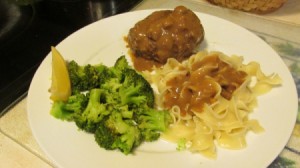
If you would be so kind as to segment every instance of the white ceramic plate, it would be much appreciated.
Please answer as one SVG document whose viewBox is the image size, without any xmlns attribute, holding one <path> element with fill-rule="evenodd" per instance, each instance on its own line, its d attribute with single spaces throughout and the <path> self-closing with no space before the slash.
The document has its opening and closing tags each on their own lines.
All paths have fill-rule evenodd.
<svg viewBox="0 0 300 168">
<path fill-rule="evenodd" d="M 288 69 L 275 51 L 270 48 L 264 41 L 245 29 L 232 23 L 210 15 L 200 13 L 196 13 L 200 18 L 205 30 L 205 38 L 199 49 L 217 50 L 229 54 L 235 54 L 244 56 L 245 62 L 252 61 L 256 61 L 260 63 L 264 72 L 268 74 L 274 72 L 279 74 L 283 80 L 283 86 L 274 89 L 269 93 L 260 97 L 258 107 L 250 117 L 258 119 L 266 131 L 257 135 L 250 132 L 247 136 L 248 147 L 242 150 L 228 150 L 217 148 L 218 159 L 214 160 L 207 159 L 199 154 L 192 154 L 189 152 L 180 152 L 176 151 L 176 145 L 160 140 L 154 143 L 149 144 L 145 144 L 138 148 L 135 155 L 130 155 L 126 156 L 119 152 L 111 151 L 106 151 L 98 146 L 94 140 L 94 136 L 78 130 L 75 124 L 71 122 L 63 122 L 52 117 L 49 113 L 51 106 L 48 90 L 50 86 L 51 68 L 51 55 L 49 54 L 44 60 L 38 69 L 32 81 L 28 95 L 28 117 L 33 134 L 40 146 L 55 165 L 66 168 L 101 167 L 106 167 L 113 168 L 117 167 L 130 168 L 166 168 L 170 167 L 175 168 L 189 167 L 187 168 L 206 167 L 249 167 L 253 168 L 266 167 L 275 159 L 284 147 L 290 137 L 296 118 L 297 106 L 297 92 L 292 78 Z M 67 60 L 73 59 L 81 64 L 102 62 L 109 66 L 113 65 L 117 58 L 122 55 L 127 55 L 127 49 L 123 37 L 126 36 L 130 28 L 138 21 L 150 14 L 154 10 L 147 10 L 122 14 L 104 19 L 87 26 L 73 34 L 60 43 L 57 48 Z"/>
</svg>

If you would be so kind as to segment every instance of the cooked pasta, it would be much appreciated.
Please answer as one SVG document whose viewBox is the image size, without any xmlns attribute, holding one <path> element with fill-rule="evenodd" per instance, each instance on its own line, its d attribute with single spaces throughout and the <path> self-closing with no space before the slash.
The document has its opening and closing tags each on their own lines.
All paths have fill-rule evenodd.
<svg viewBox="0 0 300 168">
<path fill-rule="evenodd" d="M 247 64 L 243 64 L 243 58 L 239 56 L 228 56 L 220 52 L 214 52 L 202 51 L 190 57 L 188 60 L 181 63 L 171 57 L 165 65 L 159 68 L 154 68 L 152 72 L 144 71 L 145 76 L 157 89 L 157 102 L 158 107 L 168 109 L 174 118 L 174 122 L 166 133 L 162 134 L 164 139 L 177 143 L 181 140 L 185 140 L 187 149 L 193 152 L 198 152 L 210 158 L 216 158 L 216 144 L 221 147 L 232 149 L 240 149 L 246 147 L 247 143 L 245 137 L 248 131 L 252 131 L 255 133 L 263 132 L 264 130 L 257 120 L 249 118 L 249 115 L 257 105 L 257 96 L 264 94 L 271 90 L 272 88 L 281 84 L 281 78 L 276 74 L 266 76 L 262 71 L 258 62 L 251 62 Z"/>
</svg>

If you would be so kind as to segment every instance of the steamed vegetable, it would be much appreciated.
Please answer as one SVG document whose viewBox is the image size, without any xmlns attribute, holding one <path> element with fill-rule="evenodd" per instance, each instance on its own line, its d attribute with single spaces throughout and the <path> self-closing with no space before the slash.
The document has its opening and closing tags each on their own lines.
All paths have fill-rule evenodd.
<svg viewBox="0 0 300 168">
<path fill-rule="evenodd" d="M 169 112 L 162 110 L 158 110 L 154 108 L 154 94 L 151 86 L 144 78 L 144 77 L 129 66 L 125 56 L 119 57 L 114 66 L 110 67 L 101 64 L 97 65 L 86 65 L 82 66 L 73 61 L 68 62 L 68 71 L 71 83 L 71 88 L 72 95 L 65 101 L 54 101 L 51 113 L 54 117 L 64 120 L 75 122 L 79 129 L 94 134 L 95 140 L 99 146 L 108 150 L 113 150 L 117 149 L 125 154 L 133 153 L 134 149 L 145 141 L 155 141 L 160 137 L 160 133 L 166 130 L 171 120 Z"/>
</svg>

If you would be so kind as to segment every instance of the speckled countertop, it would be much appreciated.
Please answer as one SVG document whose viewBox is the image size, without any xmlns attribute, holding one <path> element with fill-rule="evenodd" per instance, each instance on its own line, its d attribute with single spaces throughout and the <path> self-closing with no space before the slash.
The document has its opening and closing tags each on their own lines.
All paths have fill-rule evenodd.
<svg viewBox="0 0 300 168">
<path fill-rule="evenodd" d="M 272 13 L 263 15 L 258 15 L 224 8 L 212 5 L 203 0 L 145 0 L 132 10 L 160 8 L 173 8 L 178 5 L 184 5 L 193 10 L 217 16 L 228 20 L 247 28 L 262 38 L 276 50 L 290 69 L 295 80 L 296 84 L 300 86 L 300 61 L 296 61 L 300 58 L 300 0 L 288 0 L 284 6 L 278 10 Z M 40 148 L 33 136 L 27 118 L 26 104 L 27 100 L 26 97 L 22 100 L 4 115 L 0 119 L 0 168 L 42 168 L 55 167 Z M 285 148 L 277 159 L 270 166 L 270 168 L 285 167 L 300 167 L 300 115 L 298 114 L 297 122 L 293 134 Z M 300 92 L 300 87 L 296 87 Z"/>
</svg>

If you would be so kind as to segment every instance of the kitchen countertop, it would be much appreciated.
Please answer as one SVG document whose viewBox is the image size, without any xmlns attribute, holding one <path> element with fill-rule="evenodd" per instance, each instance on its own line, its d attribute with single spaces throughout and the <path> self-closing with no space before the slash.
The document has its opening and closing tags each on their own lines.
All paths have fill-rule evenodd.
<svg viewBox="0 0 300 168">
<path fill-rule="evenodd" d="M 159 8 L 173 8 L 178 5 L 184 5 L 193 10 L 217 16 L 231 21 L 244 27 L 245 27 L 263 39 L 275 49 L 290 69 L 295 79 L 297 86 L 300 85 L 300 30 L 300 1 L 296 0 L 288 0 L 284 6 L 278 10 L 272 13 L 263 15 L 258 15 L 220 7 L 210 4 L 203 0 L 145 0 L 132 10 L 137 10 Z M 0 118 L 0 167 L 19 168 L 42 168 L 55 167 L 38 145 L 32 134 L 27 117 L 26 105 L 27 99 L 26 97 L 23 99 Z M 300 167 L 300 118 L 298 113 L 297 122 L 292 136 L 289 142 L 283 150 L 279 157 L 270 166 L 270 168 L 285 167 Z M 57 137 L 48 137 L 52 139 Z"/>
</svg>

